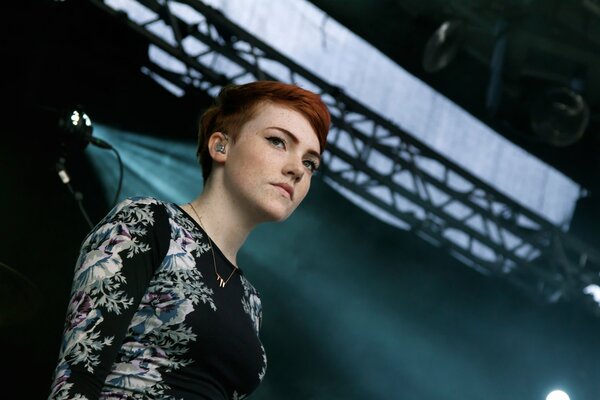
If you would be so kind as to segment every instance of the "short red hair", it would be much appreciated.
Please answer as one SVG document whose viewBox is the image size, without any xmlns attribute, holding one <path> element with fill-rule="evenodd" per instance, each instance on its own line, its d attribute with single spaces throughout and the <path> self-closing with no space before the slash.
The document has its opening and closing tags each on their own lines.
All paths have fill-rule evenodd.
<svg viewBox="0 0 600 400">
<path fill-rule="evenodd" d="M 200 119 L 198 138 L 197 156 L 202 167 L 205 182 L 212 170 L 212 159 L 209 153 L 208 146 L 209 139 L 212 134 L 219 131 L 228 134 L 234 141 L 236 135 L 242 128 L 245 123 L 252 119 L 261 104 L 270 103 L 285 106 L 303 115 L 308 121 L 318 137 L 321 154 L 325 148 L 327 135 L 330 127 L 330 113 L 319 95 L 315 93 L 292 84 L 288 84 L 276 81 L 257 81 L 241 85 L 228 85 L 223 88 L 216 99 L 214 104 L 203 113 Z"/>
</svg>

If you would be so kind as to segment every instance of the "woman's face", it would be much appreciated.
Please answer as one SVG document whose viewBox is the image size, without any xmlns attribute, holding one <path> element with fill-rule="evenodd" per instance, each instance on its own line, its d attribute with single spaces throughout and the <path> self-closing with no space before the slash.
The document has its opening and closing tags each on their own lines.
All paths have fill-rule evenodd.
<svg viewBox="0 0 600 400">
<path fill-rule="evenodd" d="M 229 140 L 226 147 L 226 159 L 223 166 L 225 188 L 238 204 L 248 210 L 250 218 L 257 218 L 254 222 L 279 221 L 286 219 L 304 199 L 310 187 L 311 176 L 320 163 L 318 138 L 307 119 L 298 112 L 286 107 L 270 103 L 261 104 L 253 119 L 244 124 L 233 140 Z"/>
</svg>

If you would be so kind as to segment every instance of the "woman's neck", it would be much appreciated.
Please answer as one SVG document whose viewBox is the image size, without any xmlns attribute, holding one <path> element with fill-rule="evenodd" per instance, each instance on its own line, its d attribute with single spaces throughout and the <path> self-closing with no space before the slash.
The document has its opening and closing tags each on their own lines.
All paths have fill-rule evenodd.
<svg viewBox="0 0 600 400">
<path fill-rule="evenodd" d="M 239 250 L 256 224 L 251 222 L 240 212 L 242 208 L 231 203 L 231 199 L 218 191 L 212 189 L 209 184 L 204 190 L 196 199 L 181 207 L 195 220 L 201 219 L 199 222 L 214 243 L 223 253 L 230 262 L 237 266 L 237 254 Z"/>
</svg>

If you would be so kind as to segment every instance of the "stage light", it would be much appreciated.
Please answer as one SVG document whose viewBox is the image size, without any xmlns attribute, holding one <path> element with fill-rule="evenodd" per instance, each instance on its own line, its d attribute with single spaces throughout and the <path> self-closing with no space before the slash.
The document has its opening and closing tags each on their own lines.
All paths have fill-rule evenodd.
<svg viewBox="0 0 600 400">
<path fill-rule="evenodd" d="M 82 150 L 89 144 L 92 139 L 93 129 L 92 123 L 90 118 L 81 107 L 77 106 L 68 108 L 61 112 L 58 117 L 58 134 L 61 147 L 65 153 L 69 153 Z"/>
<path fill-rule="evenodd" d="M 530 116 L 531 120 L 531 126 L 534 133 L 539 139 L 549 144 L 559 147 L 563 147 L 574 143 L 582 137 L 587 127 L 589 120 L 589 107 L 581 95 L 567 87 L 551 88 L 546 91 L 533 103 Z"/>
<path fill-rule="evenodd" d="M 588 295 L 592 297 L 594 301 L 600 305 L 600 286 L 599 286 L 595 284 L 590 284 L 583 289 L 584 294 Z"/>
<path fill-rule="evenodd" d="M 563 391 L 559 390 L 555 390 L 553 391 L 547 395 L 546 400 L 570 400 L 570 397 Z"/>
<path fill-rule="evenodd" d="M 436 72 L 446 67 L 455 57 L 463 41 L 463 24 L 460 20 L 445 21 L 434 33 L 428 41 L 426 45 L 422 62 L 423 68 L 428 72 Z"/>
<path fill-rule="evenodd" d="M 73 110 L 71 116 L 71 121 L 74 126 L 78 126 L 83 119 L 84 124 L 87 128 L 92 126 L 91 121 L 88 115 L 84 113 L 80 113 L 80 111 L 78 110 Z"/>
</svg>

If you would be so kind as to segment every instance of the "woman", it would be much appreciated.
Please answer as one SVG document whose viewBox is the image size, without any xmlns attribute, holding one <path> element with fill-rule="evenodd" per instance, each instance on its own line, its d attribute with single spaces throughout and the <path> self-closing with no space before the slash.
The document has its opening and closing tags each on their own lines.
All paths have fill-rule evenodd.
<svg viewBox="0 0 600 400">
<path fill-rule="evenodd" d="M 266 354 L 258 336 L 261 320 L 261 304 L 258 293 L 245 277 L 237 264 L 237 254 L 252 229 L 261 222 L 285 220 L 307 195 L 312 174 L 318 168 L 331 118 L 326 107 L 318 95 L 293 85 L 270 81 L 259 81 L 243 85 L 226 87 L 220 94 L 215 105 L 201 116 L 197 154 L 203 170 L 204 190 L 195 200 L 181 206 L 150 198 L 130 198 L 116 206 L 85 239 L 77 263 L 62 345 L 50 395 L 50 399 L 242 399 L 255 389 L 266 373 Z"/>
</svg>

